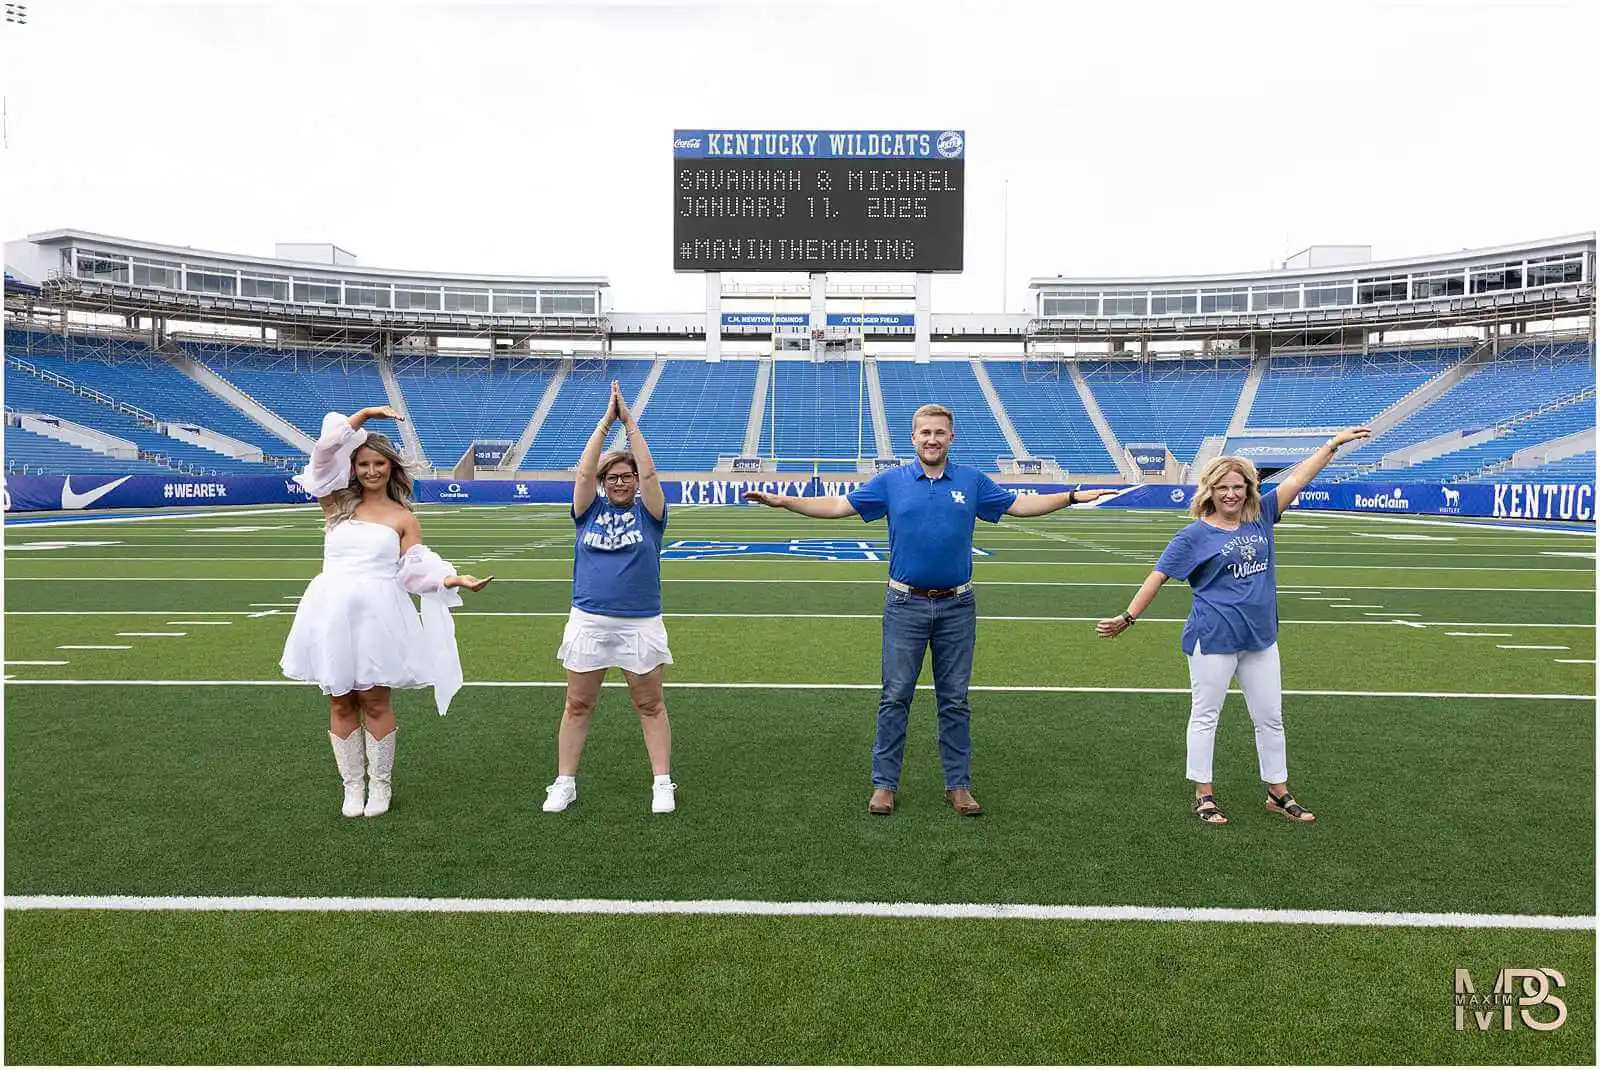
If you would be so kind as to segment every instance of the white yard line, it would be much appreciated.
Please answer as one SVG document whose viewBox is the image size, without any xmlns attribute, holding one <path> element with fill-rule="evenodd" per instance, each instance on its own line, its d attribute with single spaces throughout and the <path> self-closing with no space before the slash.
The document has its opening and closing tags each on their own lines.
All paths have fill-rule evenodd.
<svg viewBox="0 0 1600 1070">
<path fill-rule="evenodd" d="M 964 904 L 820 901 L 416 898 L 384 897 L 166 896 L 79 896 L 25 895 L 5 897 L 5 910 L 104 910 L 108 911 L 267 912 L 533 913 L 550 914 L 683 916 L 884 917 L 941 920 L 1056 920 L 1326 925 L 1417 928 L 1488 928 L 1592 932 L 1597 924 L 1593 916 L 1353 911 L 1349 910 L 1038 904 Z"/>
<path fill-rule="evenodd" d="M 1496 644 L 1497 648 L 1509 650 L 1531 650 L 1562 651 L 1569 650 L 1571 647 L 1556 645 L 1530 645 Z"/>
<path fill-rule="evenodd" d="M 1459 700 L 1467 699 L 1595 702 L 1593 694 L 1329 690 L 1321 689 L 1283 689 L 1283 696 L 1366 698 L 1418 698 Z M 13 686 L 170 687 L 288 687 L 309 688 L 315 686 L 287 679 L 252 680 L 82 679 L 9 680 Z M 881 691 L 879 683 L 844 683 L 700 682 L 666 681 L 663 686 L 669 689 L 693 690 L 810 691 Z M 1090 694 L 1153 694 L 1190 695 L 1189 687 L 1122 687 L 1015 685 L 972 685 L 969 691 L 987 693 Z M 466 681 L 465 688 L 544 689 L 566 688 L 565 680 L 539 680 L 531 681 Z M 627 688 L 625 680 L 608 680 L 602 685 L 609 688 Z M 933 692 L 933 684 L 917 684 L 917 691 Z M 1235 689 L 1229 694 L 1243 694 Z"/>
<path fill-rule="evenodd" d="M 83 644 L 79 645 L 60 645 L 55 649 L 62 650 L 130 650 L 134 648 L 130 645 L 90 644 Z"/>
</svg>

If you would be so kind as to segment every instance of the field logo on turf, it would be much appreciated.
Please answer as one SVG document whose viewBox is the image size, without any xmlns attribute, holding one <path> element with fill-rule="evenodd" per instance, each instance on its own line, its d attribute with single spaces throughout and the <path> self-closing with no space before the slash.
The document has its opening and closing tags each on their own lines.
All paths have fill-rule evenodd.
<svg viewBox="0 0 1600 1070">
<path fill-rule="evenodd" d="M 1503 968 L 1497 974 L 1491 992 L 1478 993 L 1469 969 L 1457 968 L 1454 973 L 1454 1029 L 1463 1032 L 1471 1023 L 1480 1031 L 1492 1030 L 1498 1021 L 1501 1029 L 1512 1030 L 1515 1023 L 1514 1010 L 1518 1011 L 1524 1025 L 1537 1031 L 1550 1032 L 1560 1027 L 1566 1019 L 1567 1011 L 1564 1001 L 1552 993 L 1552 987 L 1565 987 L 1564 976 L 1560 971 L 1547 968 L 1525 969 Z M 1535 1015 L 1535 1008 L 1546 1007 L 1552 1009 Z"/>
</svg>

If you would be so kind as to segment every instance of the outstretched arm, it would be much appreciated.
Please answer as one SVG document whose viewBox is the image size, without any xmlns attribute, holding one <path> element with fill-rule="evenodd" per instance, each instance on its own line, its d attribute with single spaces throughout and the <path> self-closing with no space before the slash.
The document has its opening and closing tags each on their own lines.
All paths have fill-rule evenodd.
<svg viewBox="0 0 1600 1070">
<path fill-rule="evenodd" d="M 1104 638 L 1114 638 L 1133 624 L 1155 599 L 1161 587 L 1169 577 L 1159 571 L 1152 571 L 1141 586 L 1124 613 L 1115 617 L 1100 620 L 1096 626 L 1097 634 Z"/>
<path fill-rule="evenodd" d="M 612 403 L 625 429 L 629 446 L 638 468 L 639 491 L 646 509 L 658 520 L 664 516 L 666 506 L 664 492 L 654 463 L 644 436 L 621 393 L 619 383 L 614 381 L 612 385 Z"/>
<path fill-rule="evenodd" d="M 847 498 L 842 496 L 805 497 L 782 495 L 761 491 L 745 491 L 744 496 L 745 501 L 755 502 L 772 507 L 785 509 L 807 517 L 822 519 L 836 519 L 855 515 L 857 511 Z"/>
<path fill-rule="evenodd" d="M 596 478 L 599 461 L 612 425 L 617 419 L 615 390 L 603 418 L 599 421 L 587 442 L 579 460 L 573 490 L 573 514 L 580 517 L 586 512 L 596 497 Z"/>
<path fill-rule="evenodd" d="M 1117 491 L 1110 489 L 1099 489 L 1093 490 L 1082 489 L 1050 494 L 1018 494 L 1011 506 L 1006 510 L 1006 514 L 1015 517 L 1028 517 L 1045 515 L 1070 505 L 1088 503 L 1100 498 L 1115 495 Z"/>
<path fill-rule="evenodd" d="M 307 467 L 293 478 L 306 492 L 316 497 L 328 514 L 333 510 L 332 496 L 347 485 L 351 477 L 351 458 L 368 437 L 360 430 L 369 419 L 403 419 L 393 410 L 385 406 L 366 407 L 348 417 L 336 412 L 326 413 L 317 438 L 309 455 Z"/>
<path fill-rule="evenodd" d="M 1338 448 L 1349 442 L 1370 437 L 1371 431 L 1366 426 L 1351 427 L 1340 432 L 1321 446 L 1317 451 L 1299 463 L 1278 483 L 1276 490 L 1279 516 L 1285 511 L 1304 487 L 1318 475 L 1334 457 Z"/>
<path fill-rule="evenodd" d="M 436 588 L 481 591 L 492 579 L 492 575 L 481 580 L 471 575 L 454 573 L 452 566 L 427 548 L 423 543 L 419 517 L 408 513 L 402 521 L 400 550 L 402 558 L 401 580 L 413 594 Z M 411 555 L 410 550 L 422 545 L 424 553 Z"/>
</svg>

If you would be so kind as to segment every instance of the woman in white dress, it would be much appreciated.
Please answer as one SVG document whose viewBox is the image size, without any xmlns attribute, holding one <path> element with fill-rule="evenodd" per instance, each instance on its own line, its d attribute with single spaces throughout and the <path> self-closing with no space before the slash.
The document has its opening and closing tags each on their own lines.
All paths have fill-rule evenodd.
<svg viewBox="0 0 1600 1070">
<path fill-rule="evenodd" d="M 328 413 L 306 470 L 294 478 L 323 508 L 326 526 L 323 570 L 311 582 L 301 600 L 279 664 L 287 678 L 318 684 L 330 701 L 330 738 L 344 788 L 344 817 L 377 816 L 389 810 L 396 724 L 390 689 L 433 687 L 441 716 L 463 679 L 448 607 L 462 604 L 458 589 L 480 590 L 488 581 L 461 574 L 422 543 L 420 525 L 411 507 L 412 480 L 388 437 L 361 429 L 368 419 L 402 419 L 388 407 L 368 407 L 351 416 Z M 421 617 L 408 595 L 422 596 Z M 371 789 L 364 792 L 363 757 Z"/>
</svg>

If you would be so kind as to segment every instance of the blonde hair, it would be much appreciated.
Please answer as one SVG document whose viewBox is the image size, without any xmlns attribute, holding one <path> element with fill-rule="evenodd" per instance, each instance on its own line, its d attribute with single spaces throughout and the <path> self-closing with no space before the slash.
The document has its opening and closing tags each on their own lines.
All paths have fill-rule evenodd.
<svg viewBox="0 0 1600 1070">
<path fill-rule="evenodd" d="M 610 469 L 625 462 L 637 478 L 638 472 L 638 466 L 634 455 L 629 450 L 618 450 L 607 453 L 600 461 L 596 470 L 596 482 L 603 482 Z"/>
<path fill-rule="evenodd" d="M 326 529 L 330 530 L 339 524 L 352 518 L 363 496 L 363 491 L 356 474 L 355 459 L 362 449 L 370 449 L 387 459 L 391 465 L 385 490 L 388 497 L 409 511 L 413 511 L 412 502 L 413 480 L 400 454 L 390 439 L 384 434 L 373 432 L 351 457 L 351 469 L 347 486 L 333 493 L 334 508 L 326 520 Z"/>
<path fill-rule="evenodd" d="M 953 413 L 947 408 L 934 402 L 919 407 L 913 415 L 913 432 L 915 429 L 917 420 L 925 416 L 934 417 L 943 417 L 949 422 L 952 432 L 954 422 Z"/>
<path fill-rule="evenodd" d="M 1260 519 L 1261 514 L 1258 470 L 1250 460 L 1236 456 L 1219 456 L 1207 462 L 1198 473 L 1198 487 L 1190 503 L 1189 512 L 1196 518 L 1203 518 L 1215 512 L 1215 506 L 1212 501 L 1216 486 L 1226 475 L 1236 472 L 1245 480 L 1245 500 L 1240 518 L 1247 523 Z"/>
</svg>

